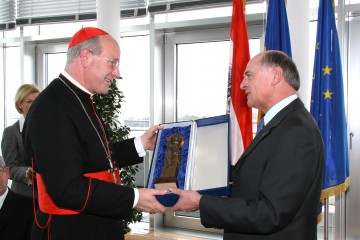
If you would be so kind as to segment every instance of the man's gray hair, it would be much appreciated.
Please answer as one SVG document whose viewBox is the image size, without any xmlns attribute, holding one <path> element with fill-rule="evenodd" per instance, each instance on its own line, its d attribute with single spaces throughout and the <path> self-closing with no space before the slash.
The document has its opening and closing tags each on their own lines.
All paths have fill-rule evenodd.
<svg viewBox="0 0 360 240">
<path fill-rule="evenodd" d="M 2 156 L 0 154 L 0 167 L 5 168 L 6 165 L 4 161 Z"/>
<path fill-rule="evenodd" d="M 262 57 L 261 64 L 262 66 L 273 67 L 277 66 L 281 68 L 283 71 L 284 76 L 285 80 L 289 83 L 289 85 L 297 91 L 300 87 L 300 78 L 296 65 L 290 57 L 286 54 L 280 51 L 276 51 L 272 50 L 274 51 L 268 51 L 264 52 L 263 59 Z"/>
<path fill-rule="evenodd" d="M 85 41 L 79 43 L 68 49 L 67 54 L 67 64 L 69 64 L 80 55 L 80 53 L 83 49 L 87 49 L 96 55 L 100 55 L 102 53 L 103 49 L 101 45 L 100 36 L 96 36 Z"/>
</svg>

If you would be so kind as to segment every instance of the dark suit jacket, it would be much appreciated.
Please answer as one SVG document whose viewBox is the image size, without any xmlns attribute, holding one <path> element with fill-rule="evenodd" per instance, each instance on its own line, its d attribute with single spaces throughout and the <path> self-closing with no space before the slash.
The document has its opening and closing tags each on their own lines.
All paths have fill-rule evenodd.
<svg viewBox="0 0 360 240">
<path fill-rule="evenodd" d="M 0 211 L 0 240 L 26 240 L 30 239 L 31 229 L 34 218 L 33 211 L 32 198 L 28 197 L 15 193 L 10 189 L 6 197 L 2 207 Z"/>
<path fill-rule="evenodd" d="M 134 200 L 134 189 L 95 179 L 90 180 L 82 175 L 89 173 L 105 171 L 109 170 L 110 166 L 102 141 L 102 132 L 99 124 L 94 114 L 89 100 L 90 95 L 84 92 L 62 77 L 65 85 L 60 79 L 56 79 L 40 93 L 32 105 L 27 115 L 23 131 L 24 146 L 30 155 L 34 156 L 35 162 L 35 169 L 42 177 L 49 195 L 58 207 L 73 210 L 85 209 L 79 215 L 52 215 L 50 226 L 51 239 L 85 239 L 90 240 L 95 239 L 120 240 L 124 238 L 121 220 L 129 217 L 132 212 Z M 110 145 L 112 157 L 120 167 L 138 163 L 142 161 L 135 148 L 133 138 Z M 32 239 L 47 239 L 47 232 L 35 226 L 32 233 Z M 38 211 L 37 215 L 40 223 L 45 225 L 49 215 L 43 214 Z M 89 185 L 91 190 L 88 195 Z"/>
<path fill-rule="evenodd" d="M 201 223 L 206 227 L 224 228 L 224 239 L 250 240 L 254 239 L 291 240 L 317 240 L 317 214 L 321 190 L 324 162 L 324 148 L 321 136 L 317 126 L 313 119 L 300 100 L 296 99 L 283 109 L 259 132 L 240 158 L 232 172 L 233 181 L 232 198 L 222 198 L 210 196 L 203 196 L 200 202 Z"/>
</svg>

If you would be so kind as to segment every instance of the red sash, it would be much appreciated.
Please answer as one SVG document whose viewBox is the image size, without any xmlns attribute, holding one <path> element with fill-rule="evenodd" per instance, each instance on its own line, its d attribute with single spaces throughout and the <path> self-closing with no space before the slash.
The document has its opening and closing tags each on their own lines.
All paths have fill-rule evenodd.
<svg viewBox="0 0 360 240">
<path fill-rule="evenodd" d="M 85 207 L 87 203 L 89 196 L 90 193 L 91 179 L 95 179 L 102 180 L 108 182 L 114 182 L 114 172 L 117 182 L 117 184 L 120 184 L 120 178 L 119 171 L 110 172 L 108 171 L 101 171 L 103 172 L 88 173 L 84 174 L 84 176 L 90 178 L 87 197 L 83 207 L 81 210 L 72 210 L 68 209 L 60 208 L 56 205 L 50 197 L 47 192 L 43 181 L 41 175 L 37 173 L 36 176 L 38 191 L 38 195 L 39 207 L 41 211 L 48 214 L 63 215 L 69 215 L 80 214 L 81 212 Z"/>
</svg>

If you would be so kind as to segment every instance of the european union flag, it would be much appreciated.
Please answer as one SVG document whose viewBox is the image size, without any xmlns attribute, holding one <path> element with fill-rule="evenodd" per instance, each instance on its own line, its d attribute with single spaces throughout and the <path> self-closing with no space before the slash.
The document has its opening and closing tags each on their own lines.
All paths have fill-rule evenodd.
<svg viewBox="0 0 360 240">
<path fill-rule="evenodd" d="M 265 50 L 279 50 L 285 52 L 288 56 L 292 57 L 290 37 L 285 2 L 285 0 L 269 0 L 268 3 L 267 19 L 266 23 L 265 44 Z"/>
<path fill-rule="evenodd" d="M 318 15 L 318 20 L 314 67 L 313 78 L 311 102 L 311 112 L 320 129 L 323 139 L 325 147 L 325 165 L 321 198 L 322 201 L 331 196 L 339 194 L 347 190 L 350 183 L 349 171 L 348 148 L 347 129 L 345 113 L 344 96 L 341 59 L 333 5 L 333 0 L 320 0 Z"/>
</svg>

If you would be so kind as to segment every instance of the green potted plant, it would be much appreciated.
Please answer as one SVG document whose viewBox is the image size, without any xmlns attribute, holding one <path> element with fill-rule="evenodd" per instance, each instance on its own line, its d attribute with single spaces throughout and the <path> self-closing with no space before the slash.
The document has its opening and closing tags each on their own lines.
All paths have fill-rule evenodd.
<svg viewBox="0 0 360 240">
<path fill-rule="evenodd" d="M 97 94 L 94 95 L 94 102 L 97 109 L 100 113 L 104 121 L 111 141 L 116 142 L 127 139 L 130 132 L 130 128 L 122 125 L 118 120 L 118 116 L 120 112 L 121 104 L 124 100 L 124 96 L 122 92 L 117 88 L 115 80 L 113 81 L 109 89 L 108 93 L 103 95 Z M 139 171 L 137 165 L 122 168 L 120 173 L 121 181 L 122 185 L 134 188 L 135 175 Z M 136 209 L 134 209 L 131 215 L 128 219 L 123 220 L 123 225 L 124 233 L 130 232 L 129 224 L 141 221 L 142 217 L 142 212 Z"/>
</svg>

